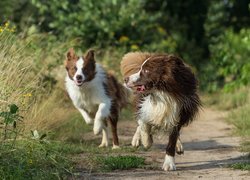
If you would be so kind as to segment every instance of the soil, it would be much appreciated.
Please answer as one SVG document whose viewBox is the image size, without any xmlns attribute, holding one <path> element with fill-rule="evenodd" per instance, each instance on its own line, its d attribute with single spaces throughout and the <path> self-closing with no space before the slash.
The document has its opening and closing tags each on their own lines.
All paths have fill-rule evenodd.
<svg viewBox="0 0 250 180">
<path fill-rule="evenodd" d="M 120 170 L 107 173 L 82 173 L 79 179 L 112 179 L 116 180 L 123 179 L 153 180 L 176 179 L 183 179 L 187 180 L 200 179 L 226 179 L 245 180 L 250 179 L 250 172 L 248 171 L 235 170 L 230 168 L 229 165 L 234 163 L 246 161 L 243 157 L 247 155 L 246 153 L 240 151 L 239 147 L 241 142 L 240 137 L 236 137 L 232 135 L 233 127 L 225 122 L 225 118 L 227 114 L 225 112 L 217 111 L 208 108 L 204 108 L 197 119 L 187 127 L 184 127 L 181 133 L 181 138 L 184 148 L 184 155 L 176 155 L 175 161 L 177 169 L 176 171 L 166 172 L 161 169 L 165 155 L 165 148 L 167 141 L 167 137 L 162 135 L 154 136 L 154 144 L 150 150 L 137 153 L 135 154 L 146 158 L 146 162 L 150 166 L 145 169 L 135 169 L 123 171 Z M 128 147 L 136 128 L 136 121 L 123 121 L 118 124 L 119 128 L 119 137 L 121 142 L 126 142 Z"/>
</svg>

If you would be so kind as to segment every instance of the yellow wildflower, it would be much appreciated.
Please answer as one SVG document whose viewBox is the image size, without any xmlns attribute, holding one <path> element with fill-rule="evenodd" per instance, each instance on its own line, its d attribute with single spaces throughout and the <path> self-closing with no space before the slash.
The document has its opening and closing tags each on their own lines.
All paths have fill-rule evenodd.
<svg viewBox="0 0 250 180">
<path fill-rule="evenodd" d="M 121 43 L 124 43 L 130 40 L 129 39 L 127 36 L 121 36 L 119 39 L 120 44 Z"/>
<path fill-rule="evenodd" d="M 4 25 L 5 28 L 8 28 L 9 26 L 9 22 L 7 21 Z"/>
<path fill-rule="evenodd" d="M 26 93 L 28 94 L 23 94 L 24 97 L 31 97 L 33 95 L 30 93 Z"/>
<path fill-rule="evenodd" d="M 131 46 L 131 50 L 138 50 L 139 48 L 139 46 L 135 44 L 134 44 L 132 45 Z"/>
</svg>

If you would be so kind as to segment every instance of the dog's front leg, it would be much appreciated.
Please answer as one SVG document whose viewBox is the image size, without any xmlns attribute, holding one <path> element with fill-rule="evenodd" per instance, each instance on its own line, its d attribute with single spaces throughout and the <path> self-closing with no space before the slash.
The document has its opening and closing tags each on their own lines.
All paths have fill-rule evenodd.
<svg viewBox="0 0 250 180">
<path fill-rule="evenodd" d="M 83 117 L 87 125 L 88 124 L 93 124 L 93 120 L 85 110 L 81 108 L 77 108 Z"/>
<path fill-rule="evenodd" d="M 110 104 L 110 102 L 108 103 L 100 103 L 97 111 L 96 116 L 95 114 L 94 126 L 93 130 L 95 135 L 99 134 L 102 130 L 104 127 L 104 122 L 105 118 L 107 118 L 110 113 L 111 102 Z"/>
<path fill-rule="evenodd" d="M 175 157 L 175 150 L 180 128 L 178 127 L 174 127 L 174 128 L 171 132 L 169 136 L 169 140 L 166 148 L 166 153 L 164 161 L 162 168 L 165 171 L 172 171 L 176 170 L 174 155 Z"/>
<path fill-rule="evenodd" d="M 106 124 L 103 128 L 102 133 L 102 141 L 100 145 L 98 146 L 101 147 L 108 147 L 108 133 Z"/>
<path fill-rule="evenodd" d="M 140 135 L 141 137 L 140 128 L 142 127 L 138 126 L 137 127 L 136 131 L 134 135 L 131 143 L 133 147 L 139 147 L 140 143 Z"/>
<path fill-rule="evenodd" d="M 149 124 L 143 123 L 140 126 L 140 132 L 142 145 L 146 148 L 150 148 L 152 146 L 153 140 L 151 133 L 151 126 Z"/>
</svg>

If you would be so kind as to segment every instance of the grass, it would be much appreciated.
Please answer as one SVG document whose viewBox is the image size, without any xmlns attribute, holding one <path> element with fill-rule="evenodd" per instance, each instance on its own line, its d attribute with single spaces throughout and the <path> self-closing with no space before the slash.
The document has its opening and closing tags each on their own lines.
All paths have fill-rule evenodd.
<svg viewBox="0 0 250 180">
<path fill-rule="evenodd" d="M 236 163 L 230 166 L 231 168 L 236 169 L 244 170 L 248 171 L 246 170 L 250 171 L 250 162 L 239 162 L 241 163 Z"/>
<path fill-rule="evenodd" d="M 139 168 L 144 166 L 145 164 L 145 158 L 140 157 L 136 156 L 126 155 L 128 156 L 115 156 L 99 157 L 97 160 L 97 161 L 100 165 L 100 169 L 105 171 L 122 170 L 126 170 L 134 168 Z"/>
<path fill-rule="evenodd" d="M 30 141 L 24 140 L 26 141 L 18 141 L 14 147 L 9 147 L 10 144 L 8 143 L 1 144 L 0 163 L 0 175 L 1 179 L 55 179 L 64 178 L 72 176 L 72 163 L 69 159 L 65 157 L 65 152 L 60 150 L 65 147 L 60 146 L 56 146 L 52 143 L 41 142 L 33 140 L 34 141 L 28 140 Z"/>
</svg>

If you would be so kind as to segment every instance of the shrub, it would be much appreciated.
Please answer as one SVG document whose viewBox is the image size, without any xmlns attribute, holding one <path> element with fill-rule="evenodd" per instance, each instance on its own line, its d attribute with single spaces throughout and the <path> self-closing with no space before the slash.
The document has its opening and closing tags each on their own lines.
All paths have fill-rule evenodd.
<svg viewBox="0 0 250 180">
<path fill-rule="evenodd" d="M 210 75 L 213 76 L 214 81 L 214 85 L 218 88 L 220 86 L 224 86 L 225 91 L 230 91 L 242 86 L 249 84 L 250 80 L 250 63 L 249 59 L 250 55 L 250 29 L 242 29 L 238 34 L 229 29 L 224 32 L 226 33 L 218 37 L 217 43 L 210 45 L 211 57 L 212 62 L 214 66 L 214 73 Z"/>
</svg>

